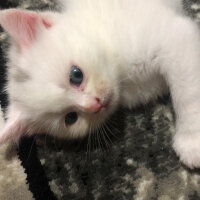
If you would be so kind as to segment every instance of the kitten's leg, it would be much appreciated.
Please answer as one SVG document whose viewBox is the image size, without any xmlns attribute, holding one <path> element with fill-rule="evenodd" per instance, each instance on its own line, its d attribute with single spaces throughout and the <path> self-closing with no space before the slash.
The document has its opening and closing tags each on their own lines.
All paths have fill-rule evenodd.
<svg viewBox="0 0 200 200">
<path fill-rule="evenodd" d="M 169 85 L 174 107 L 176 114 L 176 132 L 173 141 L 173 146 L 176 152 L 180 157 L 181 161 L 191 168 L 196 167 L 200 167 L 200 33 L 196 26 L 193 23 L 186 19 L 179 19 L 177 24 L 175 23 L 172 27 L 171 34 L 166 37 L 165 45 L 162 48 L 166 50 L 162 59 L 162 65 L 161 70 L 167 81 Z M 173 27 L 174 29 L 174 35 L 173 32 Z"/>
</svg>

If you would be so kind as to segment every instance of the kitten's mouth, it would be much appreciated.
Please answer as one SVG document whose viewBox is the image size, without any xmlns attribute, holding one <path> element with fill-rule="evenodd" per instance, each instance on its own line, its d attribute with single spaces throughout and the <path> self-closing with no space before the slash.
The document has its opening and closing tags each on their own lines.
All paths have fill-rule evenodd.
<svg viewBox="0 0 200 200">
<path fill-rule="evenodd" d="M 111 97 L 109 97 L 108 100 L 107 100 L 102 104 L 102 108 L 106 108 L 110 105 L 111 99 Z"/>
</svg>

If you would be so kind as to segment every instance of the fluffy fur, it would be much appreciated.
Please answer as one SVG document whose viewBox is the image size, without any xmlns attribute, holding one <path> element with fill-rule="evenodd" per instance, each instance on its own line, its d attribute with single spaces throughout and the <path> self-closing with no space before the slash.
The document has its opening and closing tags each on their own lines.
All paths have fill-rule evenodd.
<svg viewBox="0 0 200 200">
<path fill-rule="evenodd" d="M 182 161 L 190 167 L 200 167 L 200 161 L 200 35 L 196 24 L 183 14 L 181 0 L 76 0 L 68 0 L 62 13 L 44 12 L 35 12 L 11 9 L 0 12 L 0 23 L 11 37 L 11 47 L 9 52 L 8 75 L 8 83 L 6 89 L 9 95 L 9 107 L 7 113 L 7 122 L 0 136 L 0 142 L 6 142 L 9 138 L 16 139 L 24 133 L 31 135 L 37 133 L 44 132 L 61 137 L 77 137 L 82 136 L 99 127 L 116 109 L 120 105 L 132 108 L 139 104 L 144 104 L 170 90 L 176 115 L 176 133 L 172 145 Z M 78 65 L 83 72 L 84 78 L 81 88 L 73 87 L 69 82 L 69 73 L 72 65 Z M 78 121 L 69 127 L 65 125 L 65 115 L 70 112 L 78 112 Z M 103 104 L 107 102 L 108 106 L 104 107 L 98 112 L 92 110 L 96 98 Z"/>
</svg>

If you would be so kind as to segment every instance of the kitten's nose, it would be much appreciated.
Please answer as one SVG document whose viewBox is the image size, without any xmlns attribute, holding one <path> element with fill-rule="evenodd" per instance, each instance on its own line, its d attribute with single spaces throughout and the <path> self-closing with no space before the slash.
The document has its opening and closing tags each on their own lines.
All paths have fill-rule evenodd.
<svg viewBox="0 0 200 200">
<path fill-rule="evenodd" d="M 101 103 L 99 98 L 90 98 L 89 100 L 88 98 L 84 105 L 82 105 L 82 109 L 86 112 L 91 113 L 95 113 L 99 112 L 102 108 L 103 107 L 102 103 Z"/>
<path fill-rule="evenodd" d="M 88 110 L 89 108 L 89 112 L 96 113 L 100 111 L 102 107 L 102 105 L 99 98 L 94 98 L 94 99 L 90 104 Z"/>
</svg>

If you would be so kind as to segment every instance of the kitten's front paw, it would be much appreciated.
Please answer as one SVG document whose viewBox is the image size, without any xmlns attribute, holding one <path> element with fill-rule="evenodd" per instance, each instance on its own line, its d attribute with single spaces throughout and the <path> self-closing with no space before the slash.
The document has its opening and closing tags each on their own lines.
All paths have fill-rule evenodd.
<svg viewBox="0 0 200 200">
<path fill-rule="evenodd" d="M 182 162 L 190 168 L 193 168 L 200 167 L 200 130 L 198 133 L 194 133 L 188 132 L 187 134 L 185 133 L 178 133 L 175 135 L 174 140 L 173 147 L 177 154 L 180 158 L 181 162 Z"/>
</svg>

